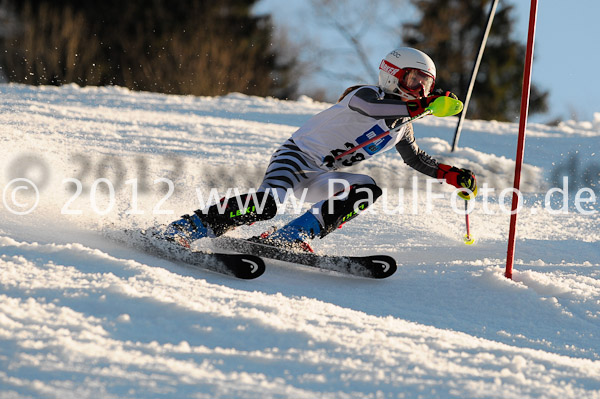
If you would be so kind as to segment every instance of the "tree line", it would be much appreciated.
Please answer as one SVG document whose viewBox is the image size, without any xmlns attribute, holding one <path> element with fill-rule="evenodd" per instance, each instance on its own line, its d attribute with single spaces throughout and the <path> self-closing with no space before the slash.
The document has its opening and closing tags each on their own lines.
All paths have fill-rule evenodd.
<svg viewBox="0 0 600 399">
<path fill-rule="evenodd" d="M 437 65 L 437 78 L 436 85 L 453 90 L 462 100 L 466 94 L 474 62 L 477 56 L 481 40 L 488 18 L 491 0 L 410 0 L 421 14 L 421 20 L 403 26 L 403 39 L 407 45 L 416 47 L 431 55 Z M 500 0 L 493 22 L 473 92 L 468 112 L 468 118 L 505 121 L 514 121 L 519 114 L 526 46 L 510 37 L 514 30 L 513 7 Z M 547 111 L 547 93 L 533 83 L 531 87 L 529 114 Z"/>
<path fill-rule="evenodd" d="M 233 91 L 262 96 L 273 95 L 284 97 L 291 95 L 295 89 L 292 74 L 293 60 L 285 60 L 272 45 L 272 24 L 269 16 L 253 16 L 250 11 L 256 0 L 129 0 L 125 1 L 107 0 L 10 0 L 10 6 L 21 22 L 11 34 L 5 36 L 2 44 L 5 50 L 0 60 L 4 73 L 10 81 L 40 85 L 58 85 L 73 82 L 82 85 L 118 85 L 132 89 L 176 94 L 221 95 Z"/>
<path fill-rule="evenodd" d="M 279 45 L 270 15 L 253 15 L 252 10 L 257 0 L 102 0 L 4 0 L 19 22 L 11 29 L 6 28 L 0 41 L 0 67 L 9 81 L 37 85 L 56 85 L 75 83 L 82 85 L 119 85 L 135 90 L 169 93 L 213 96 L 233 92 L 282 98 L 296 98 L 299 79 L 304 79 L 303 67 L 284 45 Z M 420 19 L 402 26 L 403 34 L 398 39 L 397 46 L 412 46 L 427 52 L 436 63 L 438 71 L 436 86 L 454 91 L 463 99 L 486 20 L 490 0 L 409 0 L 420 15 Z M 469 118 L 514 121 L 519 112 L 525 46 L 511 38 L 513 27 L 512 8 L 501 1 L 492 28 L 469 109 Z M 530 114 L 545 111 L 547 94 L 534 84 L 532 88 Z M 356 69 L 363 70 L 364 59 L 357 56 Z M 324 9 L 330 0 L 322 0 Z"/>
</svg>

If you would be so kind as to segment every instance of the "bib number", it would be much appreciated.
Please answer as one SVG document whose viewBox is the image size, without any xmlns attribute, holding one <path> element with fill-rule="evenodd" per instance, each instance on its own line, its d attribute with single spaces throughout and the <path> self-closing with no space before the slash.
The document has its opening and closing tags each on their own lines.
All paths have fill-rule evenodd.
<svg viewBox="0 0 600 399">
<path fill-rule="evenodd" d="M 341 163 L 344 166 L 349 167 L 366 159 L 365 154 L 359 151 L 364 150 L 368 155 L 372 155 L 380 151 L 392 139 L 389 134 L 380 139 L 367 145 L 356 151 L 337 161 Z M 344 149 L 335 149 L 330 151 L 331 155 L 324 157 L 324 164 L 329 168 L 334 168 L 336 162 L 335 158 L 357 145 L 346 141 Z M 355 140 L 358 146 L 359 145 L 371 139 L 384 132 L 384 130 L 378 125 L 374 125 L 370 130 L 364 133 Z"/>
<path fill-rule="evenodd" d="M 344 144 L 346 148 L 344 149 L 337 149 L 330 151 L 331 155 L 329 155 L 324 158 L 324 164 L 329 168 L 334 168 L 336 160 L 334 158 L 355 147 L 353 143 L 348 142 Z M 354 152 L 339 160 L 337 162 L 339 162 L 344 166 L 348 167 L 365 159 L 365 155 L 360 152 Z"/>
</svg>

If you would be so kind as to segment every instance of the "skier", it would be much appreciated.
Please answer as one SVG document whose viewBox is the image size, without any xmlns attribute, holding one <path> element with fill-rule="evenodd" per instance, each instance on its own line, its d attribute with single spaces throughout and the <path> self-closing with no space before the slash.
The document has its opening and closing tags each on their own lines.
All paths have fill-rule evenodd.
<svg viewBox="0 0 600 399">
<path fill-rule="evenodd" d="M 436 74 L 436 68 L 431 58 L 421 51 L 411 48 L 399 48 L 388 54 L 380 63 L 378 85 L 353 86 L 347 89 L 335 105 L 311 118 L 273 153 L 262 183 L 256 192 L 226 199 L 203 210 L 197 210 L 168 225 L 162 233 L 163 237 L 188 247 L 192 241 L 205 237 L 221 236 L 236 227 L 273 218 L 277 212 L 277 199 L 283 199 L 290 190 L 296 196 L 315 203 L 311 209 L 276 231 L 252 238 L 273 245 L 312 252 L 309 240 L 318 237 L 322 238 L 363 211 L 381 195 L 382 191 L 373 179 L 366 175 L 345 172 L 341 170 L 395 147 L 406 164 L 425 175 L 442 180 L 458 188 L 468 189 L 476 195 L 477 187 L 474 174 L 469 170 L 438 163 L 416 145 L 411 123 L 346 156 L 336 160 L 337 156 L 408 119 L 423 113 L 428 105 L 440 96 L 456 97 L 453 93 L 439 91 L 432 95 Z M 332 195 L 330 182 L 347 182 L 341 191 Z"/>
</svg>

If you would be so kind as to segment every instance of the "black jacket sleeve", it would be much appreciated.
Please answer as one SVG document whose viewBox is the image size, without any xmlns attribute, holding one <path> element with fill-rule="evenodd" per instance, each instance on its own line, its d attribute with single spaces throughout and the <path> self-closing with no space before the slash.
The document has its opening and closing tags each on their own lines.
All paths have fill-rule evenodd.
<svg viewBox="0 0 600 399">
<path fill-rule="evenodd" d="M 407 132 L 403 139 L 396 144 L 396 148 L 402 157 L 405 163 L 414 169 L 431 177 L 437 178 L 438 162 L 419 148 L 415 140 L 412 124 L 407 124 Z"/>
<path fill-rule="evenodd" d="M 368 87 L 360 89 L 353 95 L 348 104 L 349 108 L 366 116 L 378 119 L 391 119 L 393 120 L 401 118 L 408 117 L 409 115 L 405 102 L 398 99 L 385 98 L 383 92 L 378 92 Z"/>
</svg>

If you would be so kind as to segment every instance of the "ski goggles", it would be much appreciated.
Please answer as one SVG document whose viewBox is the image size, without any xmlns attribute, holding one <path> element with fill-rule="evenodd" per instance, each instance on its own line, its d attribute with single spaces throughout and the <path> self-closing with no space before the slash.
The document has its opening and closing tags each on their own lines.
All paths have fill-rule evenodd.
<svg viewBox="0 0 600 399">
<path fill-rule="evenodd" d="M 385 60 L 382 60 L 379 69 L 393 76 L 398 79 L 398 89 L 402 88 L 406 92 L 416 97 L 427 96 L 432 92 L 434 86 L 435 80 L 434 76 L 426 71 L 415 68 L 405 68 L 401 69 Z"/>
<path fill-rule="evenodd" d="M 399 85 L 408 92 L 417 96 L 417 97 L 429 95 L 432 91 L 435 83 L 435 78 L 430 74 L 423 70 L 410 68 L 405 68 L 400 70 L 397 75 L 403 75 L 401 76 L 397 76 L 399 81 Z"/>
</svg>

